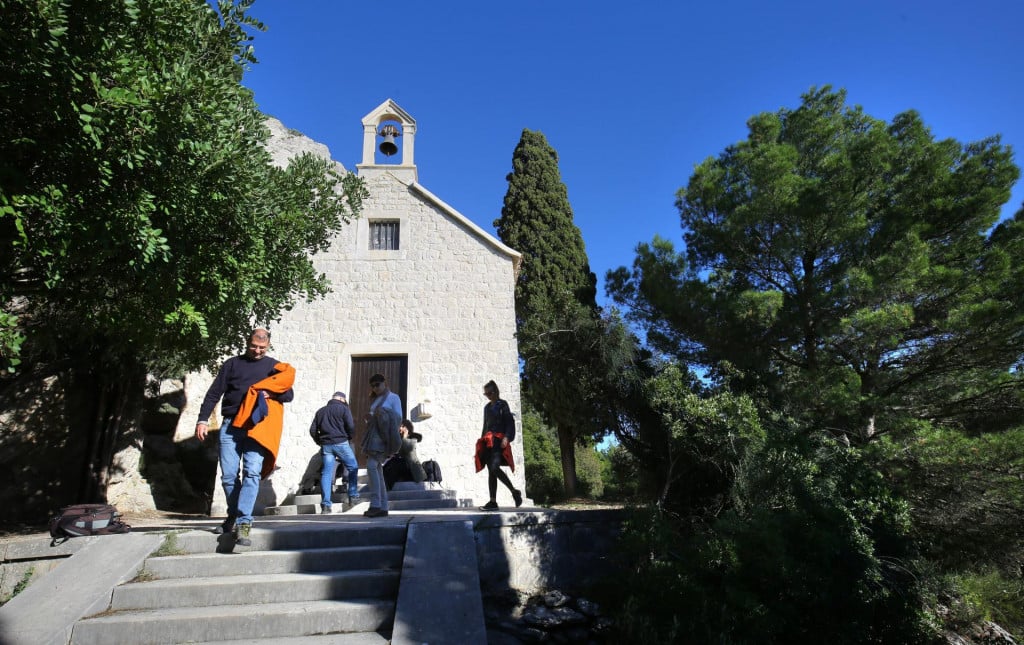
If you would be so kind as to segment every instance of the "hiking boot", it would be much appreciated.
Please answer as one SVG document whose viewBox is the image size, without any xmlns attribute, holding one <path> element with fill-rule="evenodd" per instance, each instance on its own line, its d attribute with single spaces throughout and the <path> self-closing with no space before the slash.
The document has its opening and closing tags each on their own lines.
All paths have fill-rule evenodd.
<svg viewBox="0 0 1024 645">
<path fill-rule="evenodd" d="M 494 511 L 499 509 L 497 502 L 493 500 L 480 507 L 479 506 L 480 510 L 489 511 Z"/>
<path fill-rule="evenodd" d="M 235 529 L 235 518 L 231 517 L 227 517 L 222 524 L 213 529 L 213 534 L 219 535 L 233 532 Z"/>
<path fill-rule="evenodd" d="M 240 524 L 236 526 L 236 545 L 247 547 L 253 545 L 250 536 L 251 524 Z"/>
<path fill-rule="evenodd" d="M 367 517 L 371 518 L 380 517 L 385 517 L 389 515 L 388 511 L 380 508 L 372 508 L 363 514 Z"/>
<path fill-rule="evenodd" d="M 332 508 L 331 506 L 323 505 L 323 504 L 319 507 L 321 508 L 320 513 L 322 515 L 328 515 L 332 514 Z"/>
<path fill-rule="evenodd" d="M 518 490 L 514 490 L 512 493 L 516 508 L 518 508 L 522 505 L 523 501 L 522 493 Z"/>
</svg>

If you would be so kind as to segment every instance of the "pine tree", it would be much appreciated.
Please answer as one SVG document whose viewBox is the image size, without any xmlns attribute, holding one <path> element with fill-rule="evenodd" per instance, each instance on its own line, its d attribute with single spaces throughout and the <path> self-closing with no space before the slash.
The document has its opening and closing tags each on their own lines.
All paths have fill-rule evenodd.
<svg viewBox="0 0 1024 645">
<path fill-rule="evenodd" d="M 809 91 L 798 109 L 761 114 L 749 120 L 750 137 L 700 164 L 677 199 L 687 249 L 679 254 L 666 239 L 640 246 L 632 271 L 620 269 L 609 275 L 610 290 L 660 351 L 708 368 L 710 376 L 759 398 L 767 407 L 854 440 L 866 441 L 905 426 L 908 420 L 931 421 L 989 431 L 1019 420 L 1024 382 L 1020 373 L 1024 292 L 1020 278 L 1024 233 L 1019 218 L 993 228 L 1019 174 L 1010 150 L 995 137 L 967 144 L 951 139 L 937 141 L 916 112 L 902 113 L 887 124 L 846 103 L 846 93 L 825 88 Z"/>
</svg>

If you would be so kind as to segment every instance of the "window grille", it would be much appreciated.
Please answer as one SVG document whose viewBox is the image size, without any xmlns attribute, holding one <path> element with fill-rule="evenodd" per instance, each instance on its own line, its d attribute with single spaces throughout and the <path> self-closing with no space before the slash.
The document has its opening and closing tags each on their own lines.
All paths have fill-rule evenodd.
<svg viewBox="0 0 1024 645">
<path fill-rule="evenodd" d="M 371 220 L 369 223 L 369 250 L 399 250 L 399 240 L 400 224 L 399 220 Z"/>
</svg>

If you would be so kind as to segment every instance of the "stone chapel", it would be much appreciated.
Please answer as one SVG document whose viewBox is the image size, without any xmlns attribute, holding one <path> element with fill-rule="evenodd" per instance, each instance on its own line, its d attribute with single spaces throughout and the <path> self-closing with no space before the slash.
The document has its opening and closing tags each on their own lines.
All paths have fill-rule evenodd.
<svg viewBox="0 0 1024 645">
<path fill-rule="evenodd" d="M 361 416 L 369 407 L 368 377 L 380 371 L 402 400 L 406 416 L 424 437 L 417 450 L 422 461 L 436 459 L 443 473 L 443 487 L 455 491 L 462 503 L 475 505 L 487 501 L 486 473 L 474 471 L 474 445 L 481 432 L 484 403 L 483 384 L 494 379 L 517 418 L 517 437 L 512 447 L 517 469 L 509 474 L 517 488 L 525 489 L 517 341 L 515 335 L 514 288 L 522 257 L 420 184 L 414 158 L 417 122 L 390 98 L 362 118 L 362 162 L 355 168 L 369 192 L 360 217 L 342 228 L 327 251 L 314 257 L 315 268 L 329 277 L 333 292 L 312 303 L 300 302 L 272 327 L 271 355 L 296 367 L 295 399 L 285 407 L 284 432 L 275 471 L 264 483 L 257 509 L 291 503 L 318 450 L 307 432 L 315 412 L 338 390 L 346 392 L 357 426 L 356 448 L 361 468 L 366 460 L 357 447 L 366 428 Z M 271 152 L 279 166 L 303 150 L 330 158 L 328 148 L 269 119 Z M 185 377 L 186 402 L 175 434 L 178 441 L 192 436 L 200 404 L 213 375 L 202 371 Z M 211 514 L 218 515 L 226 510 L 218 471 Z"/>
</svg>

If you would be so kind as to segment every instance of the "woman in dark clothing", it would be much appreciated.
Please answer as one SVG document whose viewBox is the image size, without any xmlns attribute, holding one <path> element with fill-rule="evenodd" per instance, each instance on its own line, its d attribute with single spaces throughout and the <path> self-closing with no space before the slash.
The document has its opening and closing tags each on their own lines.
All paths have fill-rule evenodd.
<svg viewBox="0 0 1024 645">
<path fill-rule="evenodd" d="M 484 394 L 488 399 L 484 412 L 484 420 L 482 434 L 477 443 L 477 456 L 478 472 L 485 464 L 488 470 L 489 502 L 480 508 L 489 511 L 499 509 L 496 500 L 497 484 L 499 480 L 511 491 L 516 508 L 521 507 L 523 500 L 521 492 L 515 488 L 507 474 L 501 468 L 502 464 L 514 469 L 512 458 L 510 444 L 515 438 L 516 432 L 515 420 L 506 401 L 499 398 L 499 388 L 493 380 L 484 385 Z"/>
</svg>

